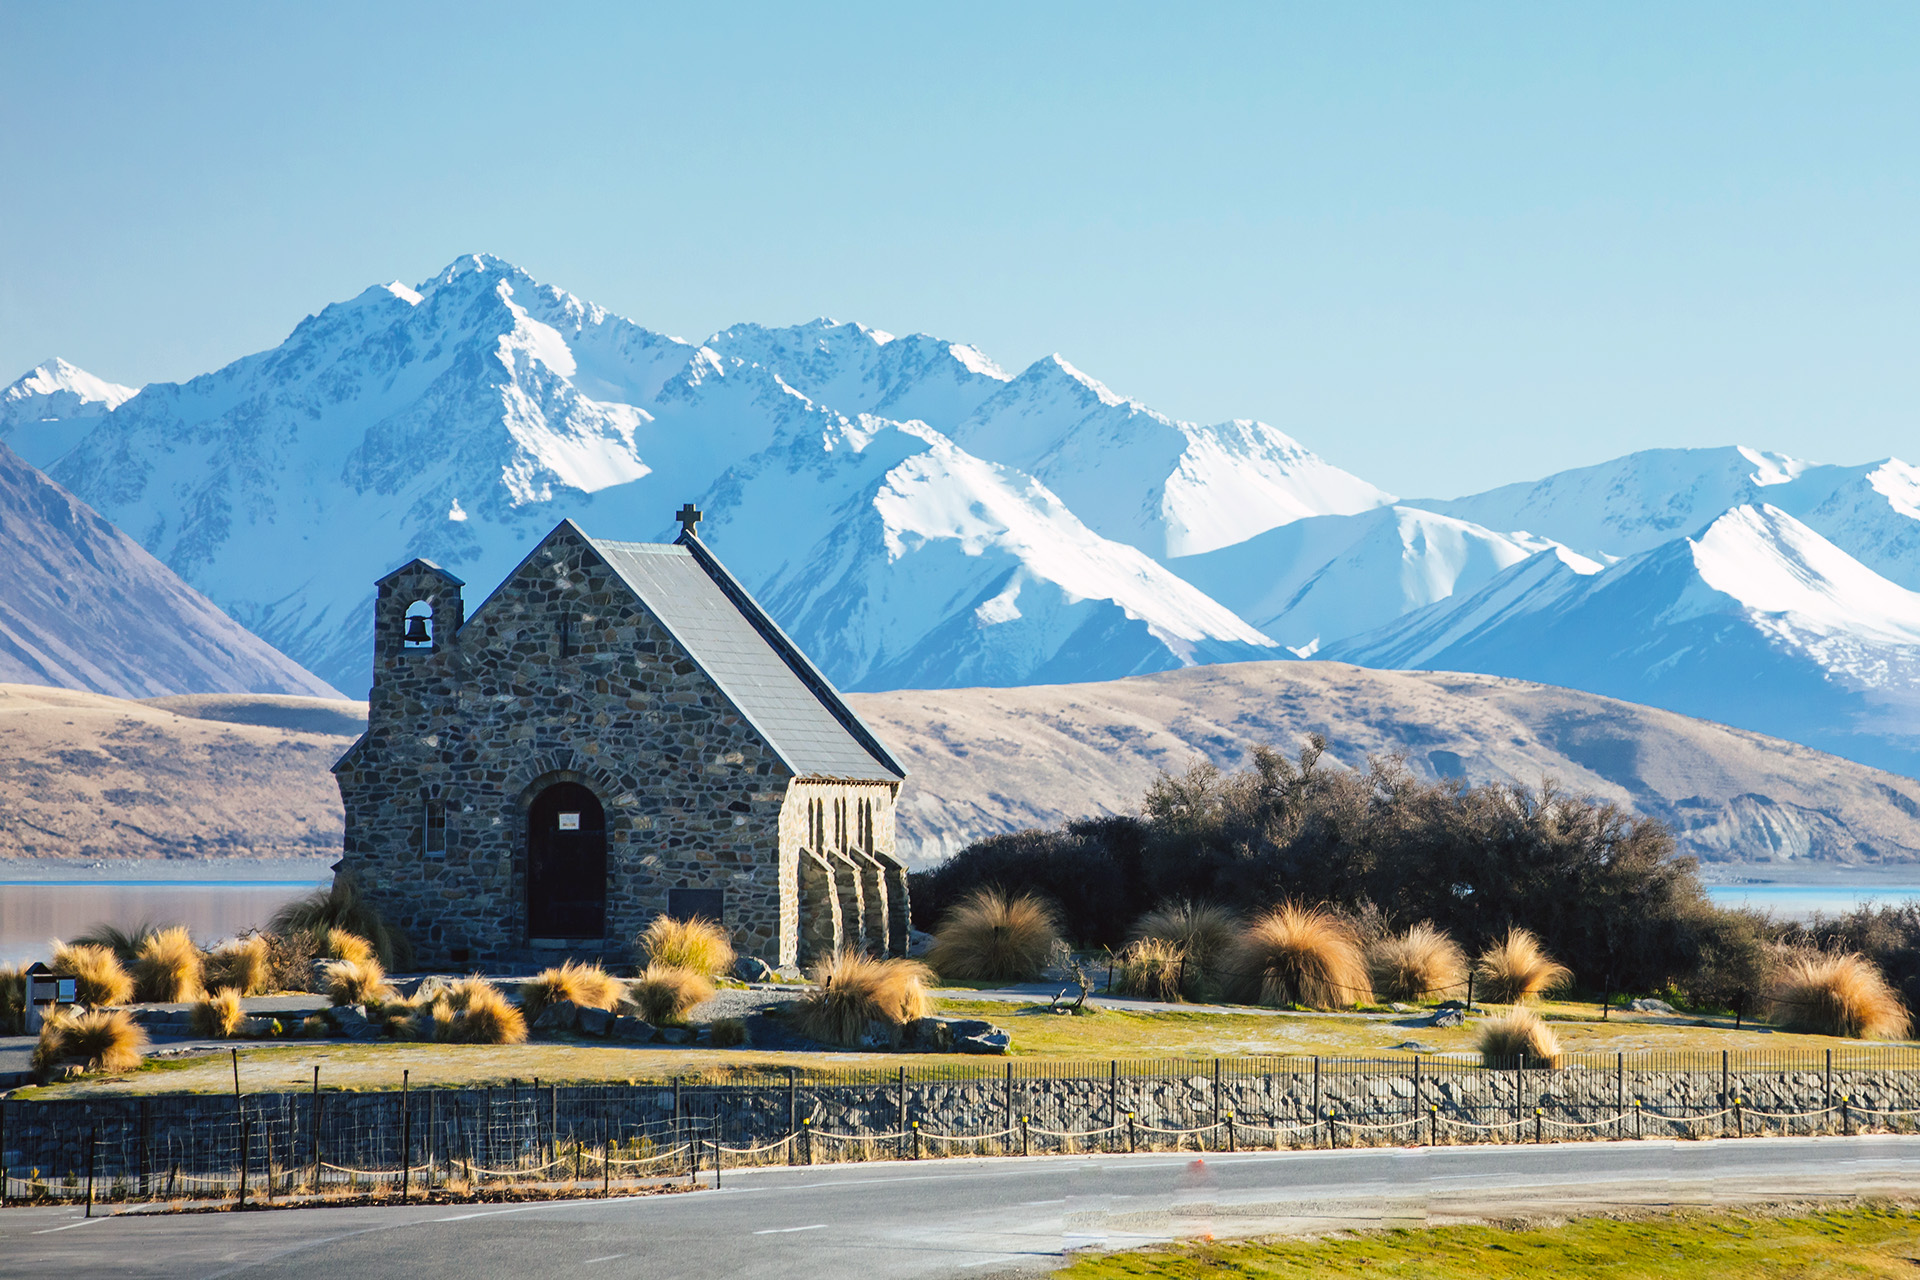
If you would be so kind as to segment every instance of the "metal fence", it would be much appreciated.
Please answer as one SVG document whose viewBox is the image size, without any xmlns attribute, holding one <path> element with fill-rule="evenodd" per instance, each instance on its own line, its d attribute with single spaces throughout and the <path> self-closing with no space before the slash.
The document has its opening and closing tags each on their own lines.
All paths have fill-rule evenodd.
<svg viewBox="0 0 1920 1280">
<path fill-rule="evenodd" d="M 184 1095 L 0 1103 L 0 1194 L 6 1202 L 56 1200 L 190 1204 L 303 1197 L 451 1197 L 612 1192 L 754 1164 L 1060 1153 L 1688 1138 L 1920 1129 L 1920 1046 L 1867 1046 L 1823 1052 L 1588 1054 L 1494 1066 L 1443 1057 L 1380 1059 L 1290 1056 L 1088 1062 L 989 1062 L 690 1077 L 659 1083 L 580 1086 L 518 1082 L 498 1087 L 361 1092 L 326 1088 L 318 1073 L 308 1091 L 240 1096 Z"/>
</svg>

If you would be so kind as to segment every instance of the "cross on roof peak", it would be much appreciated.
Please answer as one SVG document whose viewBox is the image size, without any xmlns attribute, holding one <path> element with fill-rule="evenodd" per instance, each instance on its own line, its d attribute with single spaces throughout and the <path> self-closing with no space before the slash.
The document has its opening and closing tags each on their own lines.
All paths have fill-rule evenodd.
<svg viewBox="0 0 1920 1280">
<path fill-rule="evenodd" d="M 689 501 L 676 513 L 676 517 L 681 523 L 683 536 L 697 536 L 696 529 L 698 524 L 703 517 L 703 513 Z"/>
</svg>

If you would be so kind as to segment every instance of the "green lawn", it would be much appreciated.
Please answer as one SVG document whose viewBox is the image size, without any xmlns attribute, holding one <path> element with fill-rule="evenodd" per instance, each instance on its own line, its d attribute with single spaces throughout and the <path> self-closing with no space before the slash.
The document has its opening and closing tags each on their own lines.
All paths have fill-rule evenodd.
<svg viewBox="0 0 1920 1280">
<path fill-rule="evenodd" d="M 1391 1231 L 1308 1241 L 1194 1244 L 1083 1258 L 1055 1273 L 1057 1280 L 1114 1280 L 1119 1277 L 1234 1277 L 1249 1280 L 1335 1280 L 1344 1276 L 1375 1280 L 1580 1280 L 1603 1277 L 1609 1280 L 1740 1280 L 1747 1277 L 1867 1278 L 1920 1276 L 1920 1214 L 1910 1205 L 1865 1205 L 1792 1215 L 1687 1214 L 1649 1218 L 1587 1218 L 1556 1227 L 1512 1230 L 1486 1226 L 1461 1226 Z"/>
</svg>

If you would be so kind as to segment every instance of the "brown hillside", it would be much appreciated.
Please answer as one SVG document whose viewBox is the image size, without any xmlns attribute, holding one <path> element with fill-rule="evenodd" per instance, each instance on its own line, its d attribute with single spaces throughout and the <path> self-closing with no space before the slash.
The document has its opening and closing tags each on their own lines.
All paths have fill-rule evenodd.
<svg viewBox="0 0 1920 1280">
<path fill-rule="evenodd" d="M 1208 666 L 1096 684 L 862 694 L 851 699 L 912 771 L 900 807 L 902 847 L 921 866 L 984 834 L 1058 823 L 1070 817 L 1131 811 L 1158 770 L 1182 770 L 1198 756 L 1235 767 L 1261 742 L 1294 750 L 1307 732 L 1323 732 L 1336 759 L 1357 765 L 1374 753 L 1401 752 L 1422 775 L 1536 783 L 1550 775 L 1572 791 L 1604 797 L 1670 823 L 1686 852 L 1717 862 L 1861 865 L 1920 860 L 1920 782 L 1762 735 L 1585 693 L 1484 675 L 1383 671 L 1325 662 L 1274 662 Z"/>
</svg>

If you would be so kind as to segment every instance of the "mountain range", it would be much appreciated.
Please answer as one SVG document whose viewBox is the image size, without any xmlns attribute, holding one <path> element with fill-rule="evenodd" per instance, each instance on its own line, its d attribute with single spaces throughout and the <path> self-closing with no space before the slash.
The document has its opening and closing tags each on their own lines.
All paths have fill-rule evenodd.
<svg viewBox="0 0 1920 1280">
<path fill-rule="evenodd" d="M 966 344 L 824 320 L 780 329 L 740 324 L 695 343 L 651 331 L 489 257 L 469 256 L 420 286 L 380 285 L 305 319 L 282 344 L 197 378 L 129 390 L 52 360 L 0 395 L 0 436 L 240 622 L 335 687 L 358 695 L 368 684 L 372 580 L 415 554 L 436 560 L 485 590 L 563 515 L 611 538 L 666 537 L 684 500 L 707 511 L 701 534 L 842 687 L 867 691 L 1090 681 L 1249 659 L 1331 658 L 1378 667 L 1454 668 L 1566 685 L 1793 739 L 1879 767 L 1920 775 L 1920 472 L 1900 461 L 1828 467 L 1747 448 L 1655 451 L 1457 499 L 1401 499 L 1331 465 L 1273 426 L 1252 420 L 1184 423 L 1117 393 L 1056 354 L 1011 373 Z"/>
</svg>

